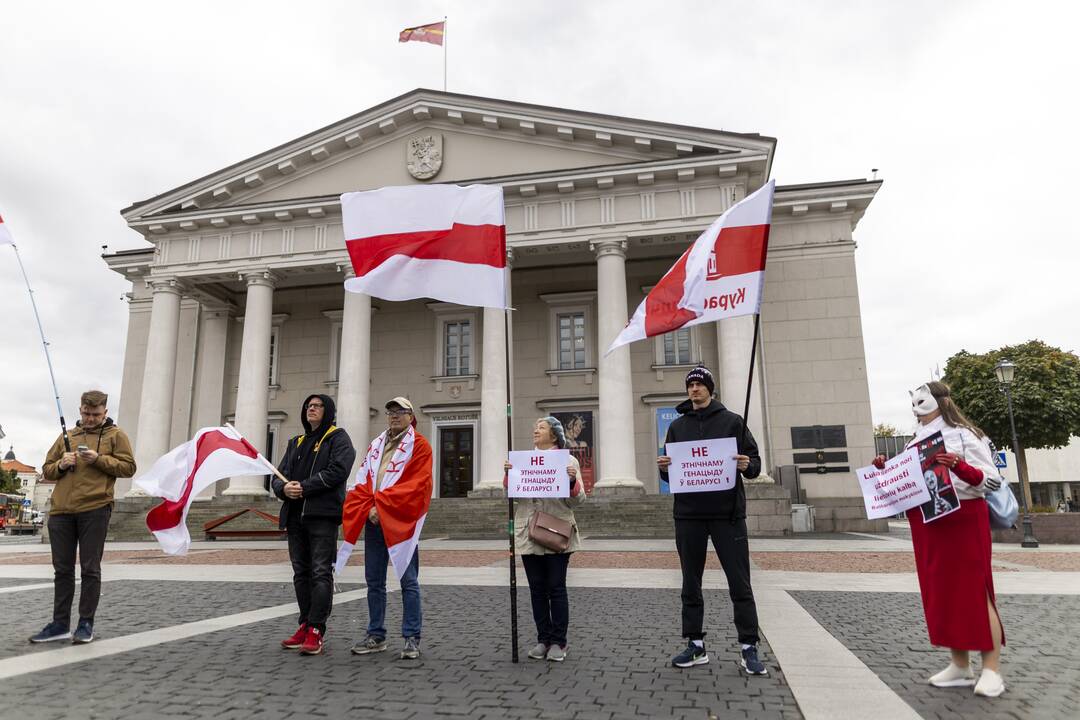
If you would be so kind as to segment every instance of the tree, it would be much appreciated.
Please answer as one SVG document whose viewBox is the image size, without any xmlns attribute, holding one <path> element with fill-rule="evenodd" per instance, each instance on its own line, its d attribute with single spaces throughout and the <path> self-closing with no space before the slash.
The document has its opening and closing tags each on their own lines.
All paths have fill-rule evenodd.
<svg viewBox="0 0 1080 720">
<path fill-rule="evenodd" d="M 21 482 L 16 471 L 0 469 L 0 493 L 16 494 L 14 493 L 22 494 Z"/>
<path fill-rule="evenodd" d="M 1019 345 L 1009 346 L 979 355 L 962 350 L 948 360 L 943 381 L 950 386 L 953 399 L 963 412 L 1001 448 L 1013 448 L 1006 397 L 996 378 L 994 367 L 1003 358 L 1016 364 L 1014 380 L 1010 388 L 1019 447 L 1017 461 L 1019 476 L 1028 479 L 1025 448 L 1060 448 L 1069 444 L 1071 437 L 1080 435 L 1080 358 L 1073 354 L 1035 340 Z M 1026 500 L 1031 505 L 1029 488 Z"/>
<path fill-rule="evenodd" d="M 901 434 L 899 432 L 892 424 L 880 423 L 874 426 L 873 431 L 875 437 L 895 437 Z"/>
</svg>

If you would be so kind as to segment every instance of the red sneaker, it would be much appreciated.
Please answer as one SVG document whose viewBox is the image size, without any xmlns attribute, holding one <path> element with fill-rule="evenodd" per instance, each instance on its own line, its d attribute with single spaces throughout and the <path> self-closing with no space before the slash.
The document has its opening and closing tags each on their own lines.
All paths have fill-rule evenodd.
<svg viewBox="0 0 1080 720">
<path fill-rule="evenodd" d="M 323 633 L 317 628 L 313 627 L 309 627 L 303 644 L 300 648 L 300 654 L 311 655 L 316 655 L 322 653 L 323 649 Z"/>
<path fill-rule="evenodd" d="M 281 641 L 281 647 L 288 649 L 296 649 L 301 647 L 307 637 L 308 631 L 308 626 L 306 623 L 302 623 L 294 634 L 288 638 Z"/>
</svg>

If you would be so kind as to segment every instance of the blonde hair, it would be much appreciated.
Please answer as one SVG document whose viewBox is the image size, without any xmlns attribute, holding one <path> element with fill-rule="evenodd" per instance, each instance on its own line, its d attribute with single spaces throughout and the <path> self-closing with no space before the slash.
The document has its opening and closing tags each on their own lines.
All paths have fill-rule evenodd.
<svg viewBox="0 0 1080 720">
<path fill-rule="evenodd" d="M 106 406 L 108 401 L 108 395 L 102 391 L 96 390 L 91 390 L 83 393 L 80 401 L 82 406 L 91 407 L 99 407 Z"/>
<path fill-rule="evenodd" d="M 937 403 L 943 418 L 947 424 L 953 427 L 960 427 L 967 428 L 979 437 L 984 437 L 985 433 L 966 417 L 951 398 L 951 390 L 947 384 L 937 381 L 927 382 L 927 386 Z"/>
</svg>

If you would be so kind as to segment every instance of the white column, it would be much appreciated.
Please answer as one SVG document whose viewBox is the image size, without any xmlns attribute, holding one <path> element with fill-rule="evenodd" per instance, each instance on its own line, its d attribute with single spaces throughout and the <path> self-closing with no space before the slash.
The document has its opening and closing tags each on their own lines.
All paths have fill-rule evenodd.
<svg viewBox="0 0 1080 720">
<path fill-rule="evenodd" d="M 245 310 L 238 391 L 236 403 L 235 424 L 238 431 L 261 452 L 265 452 L 269 390 L 270 348 L 273 308 L 274 275 L 268 271 L 257 271 L 243 274 L 248 288 Z M 223 495 L 266 496 L 262 476 L 233 477 Z"/>
<path fill-rule="evenodd" d="M 181 289 L 175 279 L 155 279 L 148 281 L 152 289 L 152 305 L 136 439 L 138 444 L 135 449 L 137 472 L 141 474 L 147 472 L 156 460 L 167 452 L 171 427 L 180 313 Z M 133 484 L 125 497 L 145 496 L 144 492 Z"/>
<path fill-rule="evenodd" d="M 231 309 L 225 306 L 205 305 L 201 309 L 199 336 L 195 368 L 194 430 L 205 427 L 219 426 L 222 422 L 222 407 L 224 391 L 224 375 L 226 359 L 226 346 Z M 212 499 L 218 488 L 216 482 L 201 493 L 196 499 Z"/>
<path fill-rule="evenodd" d="M 338 358 L 337 424 L 348 432 L 357 450 L 357 458 L 350 476 L 363 460 L 363 454 L 369 441 L 370 399 L 371 296 L 366 294 L 345 291 L 342 316 L 342 332 Z M 352 278 L 354 274 L 351 268 L 345 271 L 345 279 Z"/>
<path fill-rule="evenodd" d="M 629 347 L 624 345 L 605 357 L 606 350 L 628 321 L 628 309 L 625 267 L 627 243 L 625 238 L 591 240 L 590 246 L 597 254 L 598 340 L 597 346 L 599 385 L 599 469 L 601 473 L 594 490 L 599 494 L 644 494 L 644 485 L 636 476 L 633 393 Z"/>
<path fill-rule="evenodd" d="M 505 311 L 484 307 L 482 335 L 482 362 L 480 424 L 480 470 L 472 495 L 498 495 L 502 493 L 503 464 L 507 457 L 507 392 Z"/>
<path fill-rule="evenodd" d="M 730 410 L 742 416 L 745 410 L 746 394 L 750 357 L 753 338 L 754 316 L 750 315 L 721 320 L 717 324 L 718 347 L 720 360 L 719 389 L 720 401 Z M 761 390 L 761 356 L 759 343 L 759 351 L 755 360 L 754 375 L 751 392 L 748 426 L 758 445 L 762 461 L 762 473 L 766 474 L 770 468 L 769 439 L 764 430 L 765 418 Z"/>
</svg>

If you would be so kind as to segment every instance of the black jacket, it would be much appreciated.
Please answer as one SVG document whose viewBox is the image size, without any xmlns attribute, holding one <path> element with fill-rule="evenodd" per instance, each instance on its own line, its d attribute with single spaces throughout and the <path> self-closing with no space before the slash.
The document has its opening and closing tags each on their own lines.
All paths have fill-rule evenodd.
<svg viewBox="0 0 1080 720">
<path fill-rule="evenodd" d="M 756 442 L 748 429 L 743 436 L 743 419 L 714 399 L 703 409 L 695 410 L 690 399 L 683 402 L 675 408 L 681 415 L 670 424 L 664 443 L 736 437 L 739 453 L 750 457 L 749 467 L 743 472 L 736 471 L 736 486 L 730 490 L 674 494 L 674 518 L 679 519 L 744 519 L 746 515 L 746 501 L 742 478 L 755 478 L 760 474 L 761 462 Z M 669 475 L 661 470 L 661 477 L 666 481 Z"/>
<path fill-rule="evenodd" d="M 346 483 L 357 453 L 346 431 L 333 425 L 336 419 L 336 407 L 331 397 L 324 395 L 311 395 L 302 403 L 301 416 L 306 433 L 290 439 L 278 468 L 284 477 L 301 482 L 303 496 L 295 500 L 287 499 L 283 492 L 284 484 L 276 475 L 272 480 L 272 490 L 283 502 L 279 517 L 279 527 L 285 529 L 291 515 L 297 514 L 299 519 L 310 518 L 332 519 L 341 522 Z M 312 428 L 306 418 L 305 410 L 308 402 L 317 396 L 324 404 L 324 419 L 318 428 Z"/>
</svg>

